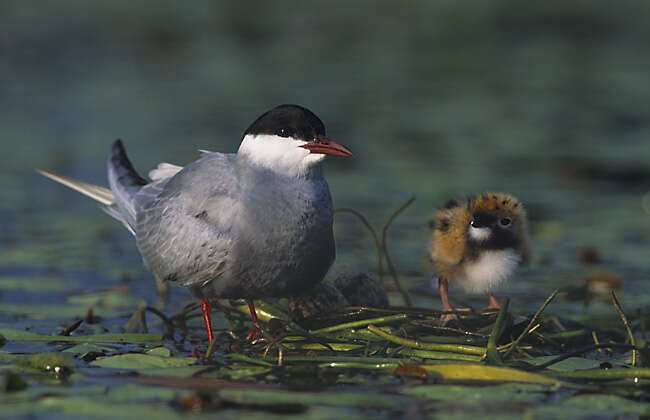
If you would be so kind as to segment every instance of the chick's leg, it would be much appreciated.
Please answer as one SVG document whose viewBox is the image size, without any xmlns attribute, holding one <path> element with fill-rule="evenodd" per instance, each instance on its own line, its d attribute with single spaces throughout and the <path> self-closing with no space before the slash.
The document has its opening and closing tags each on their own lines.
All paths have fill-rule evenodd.
<svg viewBox="0 0 650 420">
<path fill-rule="evenodd" d="M 458 316 L 454 313 L 454 309 L 451 305 L 449 301 L 448 294 L 448 281 L 445 277 L 440 277 L 438 282 L 438 286 L 443 306 L 443 313 L 440 318 L 440 322 L 441 326 L 446 326 L 449 322 L 454 321 L 458 322 L 459 320 Z"/>
</svg>

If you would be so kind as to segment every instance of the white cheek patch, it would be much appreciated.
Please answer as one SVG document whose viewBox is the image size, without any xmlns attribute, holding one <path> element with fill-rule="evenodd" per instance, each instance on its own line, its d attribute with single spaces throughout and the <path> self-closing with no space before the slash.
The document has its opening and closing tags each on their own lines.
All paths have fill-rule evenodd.
<svg viewBox="0 0 650 420">
<path fill-rule="evenodd" d="M 314 165 L 321 161 L 326 156 L 321 154 L 312 154 L 306 148 L 299 147 L 308 143 L 304 141 L 288 139 L 273 135 L 246 135 L 241 143 L 238 154 L 244 155 L 252 162 L 260 166 L 288 174 L 298 174 L 304 172 Z"/>
<path fill-rule="evenodd" d="M 521 261 L 521 257 L 518 253 L 511 249 L 503 250 L 483 251 L 475 262 L 467 263 L 464 272 L 459 279 L 461 284 L 465 290 L 476 293 L 481 292 L 486 292 L 491 290 L 510 277 L 517 269 Z"/>
<path fill-rule="evenodd" d="M 484 241 L 488 239 L 490 237 L 491 233 L 491 228 L 487 227 L 476 228 L 470 225 L 468 229 L 468 233 L 471 239 L 475 241 Z"/>
</svg>

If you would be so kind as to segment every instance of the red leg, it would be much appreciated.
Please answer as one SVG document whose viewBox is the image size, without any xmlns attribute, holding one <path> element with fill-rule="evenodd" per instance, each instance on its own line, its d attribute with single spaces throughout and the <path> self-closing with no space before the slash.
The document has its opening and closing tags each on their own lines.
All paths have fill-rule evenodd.
<svg viewBox="0 0 650 420">
<path fill-rule="evenodd" d="M 213 339 L 212 327 L 211 324 L 210 313 L 211 307 L 208 298 L 202 300 L 201 308 L 207 332 L 209 343 L 212 343 Z"/>
<path fill-rule="evenodd" d="M 489 292 L 487 294 L 489 300 L 489 304 L 488 308 L 491 309 L 500 309 L 501 307 L 499 303 L 493 295 Z"/>
<path fill-rule="evenodd" d="M 250 332 L 247 336 L 247 340 L 251 341 L 256 339 L 261 336 L 258 325 L 258 320 L 253 300 L 246 299 L 254 326 Z"/>
</svg>

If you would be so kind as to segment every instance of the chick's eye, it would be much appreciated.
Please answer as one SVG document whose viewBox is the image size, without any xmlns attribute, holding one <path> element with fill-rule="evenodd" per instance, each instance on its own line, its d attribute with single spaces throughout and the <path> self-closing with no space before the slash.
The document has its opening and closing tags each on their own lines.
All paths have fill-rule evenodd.
<svg viewBox="0 0 650 420">
<path fill-rule="evenodd" d="M 276 134 L 281 137 L 289 137 L 293 135 L 292 129 L 284 127 L 277 130 Z"/>
<path fill-rule="evenodd" d="M 506 217 L 499 219 L 499 224 L 504 227 L 510 225 L 511 223 L 511 219 L 507 217 Z"/>
</svg>

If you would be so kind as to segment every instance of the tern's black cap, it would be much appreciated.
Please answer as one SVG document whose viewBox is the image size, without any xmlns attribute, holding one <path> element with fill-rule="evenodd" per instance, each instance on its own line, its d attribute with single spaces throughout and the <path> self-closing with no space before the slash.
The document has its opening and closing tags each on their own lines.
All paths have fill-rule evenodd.
<svg viewBox="0 0 650 420">
<path fill-rule="evenodd" d="M 276 135 L 283 137 L 290 137 L 301 140 L 308 141 L 312 141 L 318 136 L 325 136 L 325 127 L 321 120 L 312 112 L 308 109 L 298 105 L 284 104 L 276 107 L 268 111 L 255 120 L 248 128 L 243 135 L 257 135 L 261 134 Z"/>
</svg>

